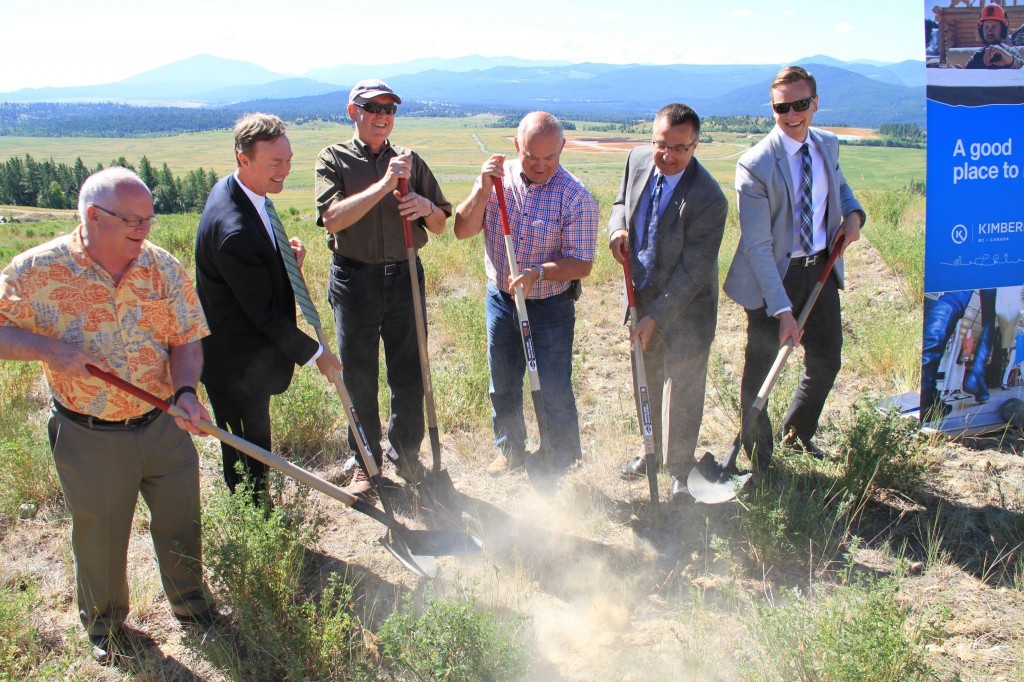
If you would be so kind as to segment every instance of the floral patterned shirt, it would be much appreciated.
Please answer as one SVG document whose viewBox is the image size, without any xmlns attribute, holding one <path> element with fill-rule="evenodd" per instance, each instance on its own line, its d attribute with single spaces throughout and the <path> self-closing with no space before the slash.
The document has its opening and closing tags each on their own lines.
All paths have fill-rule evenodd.
<svg viewBox="0 0 1024 682">
<path fill-rule="evenodd" d="M 194 342 L 210 333 L 194 289 L 182 265 L 169 253 L 147 241 L 118 284 L 85 251 L 81 225 L 72 232 L 16 256 L 0 276 L 0 325 L 12 326 L 69 343 L 106 362 L 117 375 L 164 399 L 173 393 L 169 361 L 169 348 Z M 44 363 L 44 372 L 54 398 L 70 410 L 108 420 L 122 420 L 142 415 L 152 409 L 150 405 L 97 378 L 82 379 L 57 372 Z"/>
</svg>

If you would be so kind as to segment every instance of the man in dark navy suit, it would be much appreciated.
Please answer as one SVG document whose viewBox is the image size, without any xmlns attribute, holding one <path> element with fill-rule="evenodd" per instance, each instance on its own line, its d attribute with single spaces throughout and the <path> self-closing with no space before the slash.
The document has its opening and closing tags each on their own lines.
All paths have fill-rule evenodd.
<svg viewBox="0 0 1024 682">
<path fill-rule="evenodd" d="M 235 125 L 236 172 L 216 183 L 208 199 L 197 232 L 196 251 L 197 290 L 212 333 L 202 341 L 205 360 L 202 376 L 218 425 L 261 447 L 271 449 L 270 397 L 288 389 L 295 365 L 315 364 L 327 377 L 342 369 L 338 358 L 297 327 L 295 297 L 275 239 L 271 216 L 277 214 L 266 195 L 279 193 L 290 170 L 292 153 L 283 122 L 276 116 L 258 113 L 245 116 Z M 257 504 L 261 502 L 267 489 L 265 465 L 222 443 L 225 480 L 232 493 L 243 478 L 248 478 Z M 289 241 L 301 267 L 305 251 L 299 239 Z M 235 467 L 241 461 L 241 474 Z"/>
</svg>

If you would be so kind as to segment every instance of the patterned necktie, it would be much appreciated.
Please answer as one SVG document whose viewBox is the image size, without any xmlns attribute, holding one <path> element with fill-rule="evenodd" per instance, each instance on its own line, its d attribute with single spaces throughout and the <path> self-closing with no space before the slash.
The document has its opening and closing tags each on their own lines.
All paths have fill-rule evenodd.
<svg viewBox="0 0 1024 682">
<path fill-rule="evenodd" d="M 814 246 L 812 204 L 812 164 L 809 144 L 804 143 L 801 148 L 801 165 L 800 206 L 799 216 L 800 220 L 800 228 L 799 232 L 801 245 L 806 256 L 812 255 Z"/>
<path fill-rule="evenodd" d="M 664 176 L 660 173 L 655 173 L 656 178 L 644 220 L 645 229 L 637 255 L 638 265 L 637 289 L 642 289 L 653 283 L 653 272 L 656 258 L 657 228 L 660 216 L 661 191 L 663 186 Z"/>
<path fill-rule="evenodd" d="M 311 300 L 298 264 L 280 220 L 276 212 L 272 201 L 267 197 L 265 205 L 276 243 L 291 284 L 299 308 L 310 325 L 317 328 L 321 327 L 319 315 Z"/>
</svg>

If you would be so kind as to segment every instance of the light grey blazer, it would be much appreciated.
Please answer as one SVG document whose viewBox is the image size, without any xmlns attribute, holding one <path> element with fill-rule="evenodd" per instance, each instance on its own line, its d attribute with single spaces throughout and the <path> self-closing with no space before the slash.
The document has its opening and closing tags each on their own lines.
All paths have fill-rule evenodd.
<svg viewBox="0 0 1024 682">
<path fill-rule="evenodd" d="M 788 268 L 793 248 L 796 188 L 781 137 L 784 133 L 776 126 L 767 136 L 741 157 L 737 165 L 735 179 L 741 234 L 737 249 L 723 287 L 728 296 L 747 309 L 755 309 L 767 305 L 768 314 L 792 306 L 783 286 L 783 278 Z M 839 141 L 834 134 L 815 128 L 809 128 L 809 137 L 824 159 L 828 180 L 826 219 L 827 243 L 831 243 L 843 219 L 854 211 L 864 212 L 846 181 L 838 163 Z M 844 287 L 844 269 L 841 257 L 833 268 L 840 289 Z"/>
</svg>

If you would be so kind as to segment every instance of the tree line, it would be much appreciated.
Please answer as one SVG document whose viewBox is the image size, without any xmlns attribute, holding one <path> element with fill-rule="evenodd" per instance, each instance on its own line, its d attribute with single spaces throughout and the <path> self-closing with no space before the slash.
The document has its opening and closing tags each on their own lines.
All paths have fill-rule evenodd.
<svg viewBox="0 0 1024 682">
<path fill-rule="evenodd" d="M 77 209 L 79 190 L 88 176 L 104 167 L 101 163 L 90 170 L 79 157 L 71 165 L 51 159 L 37 161 L 27 154 L 23 157 L 12 157 L 0 164 L 0 204 L 59 209 Z M 213 170 L 195 169 L 182 176 L 175 176 L 165 162 L 158 170 L 144 155 L 136 168 L 122 156 L 110 162 L 109 166 L 119 166 L 134 170 L 153 192 L 155 211 L 159 214 L 198 212 L 203 209 L 207 196 L 218 179 Z"/>
</svg>

